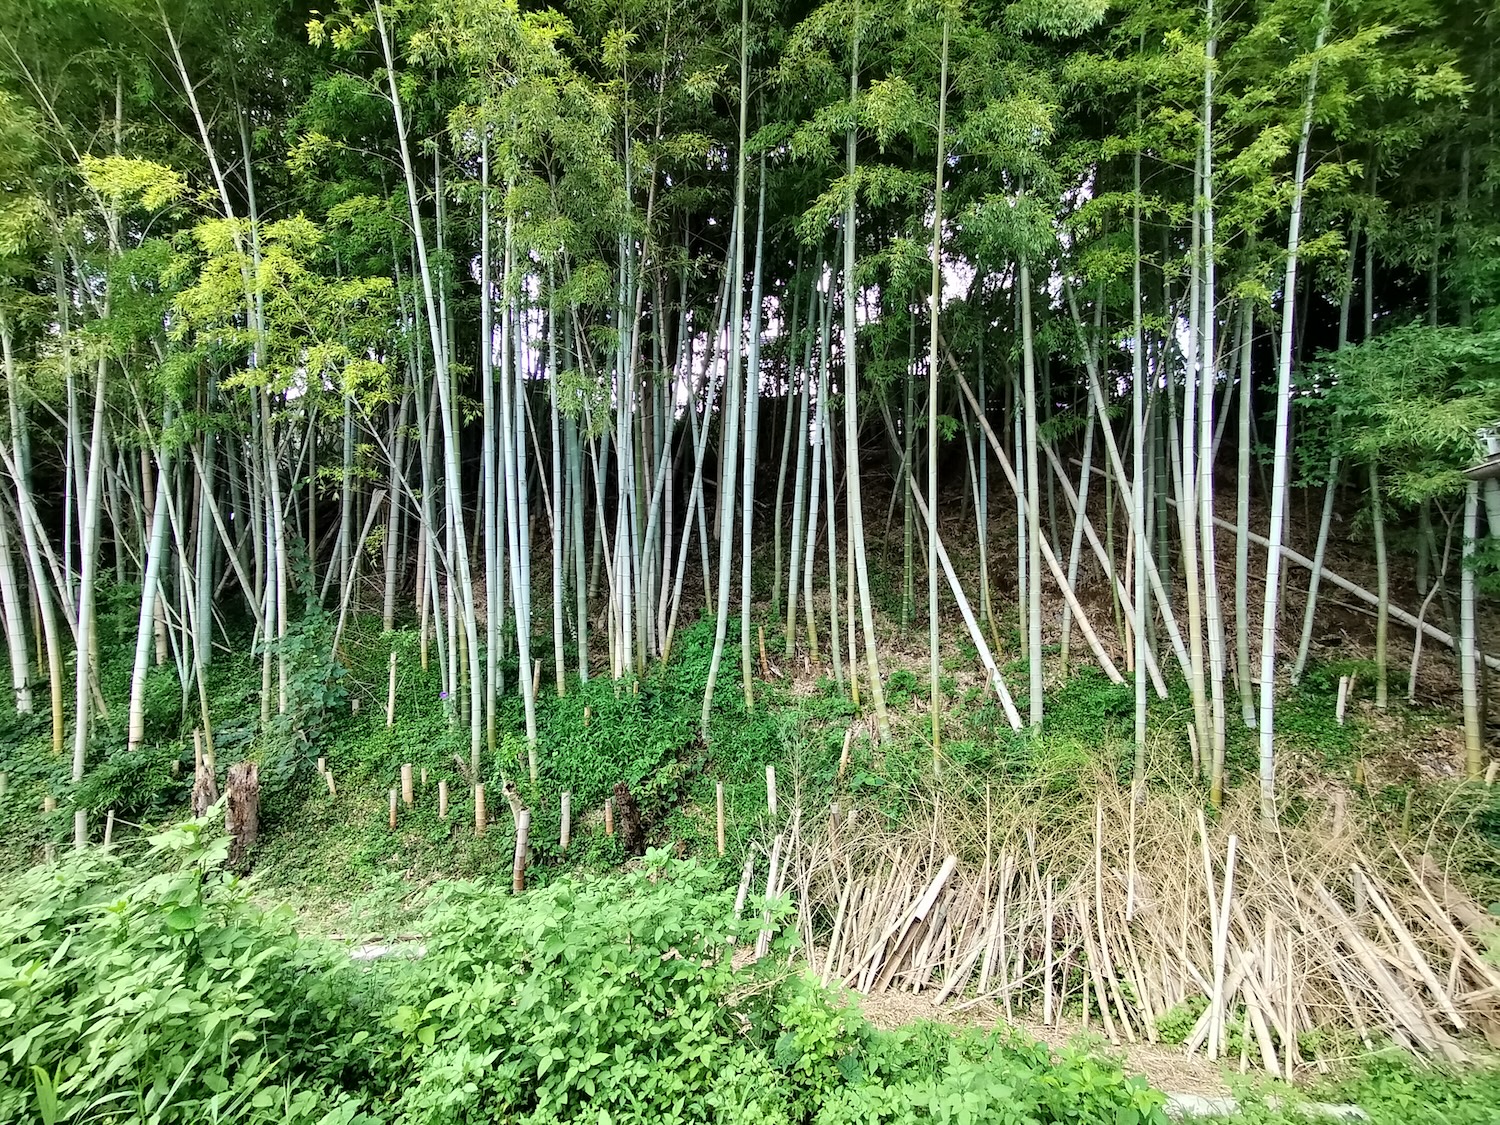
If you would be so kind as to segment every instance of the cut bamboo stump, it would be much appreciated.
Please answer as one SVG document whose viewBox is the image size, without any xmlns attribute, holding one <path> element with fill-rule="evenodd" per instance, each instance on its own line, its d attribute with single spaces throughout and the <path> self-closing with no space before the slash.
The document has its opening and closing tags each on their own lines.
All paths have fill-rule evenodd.
<svg viewBox="0 0 1500 1125">
<path fill-rule="evenodd" d="M 404 804 L 408 809 L 414 806 L 414 800 L 413 767 L 410 763 L 406 763 L 401 766 L 400 777 L 401 797 Z"/>
<path fill-rule="evenodd" d="M 217 785 L 213 770 L 208 761 L 200 756 L 195 773 L 195 778 L 191 796 L 191 807 L 195 818 L 201 818 L 211 809 L 218 799 Z"/>
<path fill-rule="evenodd" d="M 606 798 L 604 804 L 604 820 L 605 836 L 610 837 L 614 836 L 613 798 Z"/>
<path fill-rule="evenodd" d="M 316 761 L 316 769 L 319 775 L 321 776 L 327 773 L 326 757 L 319 756 Z"/>
<path fill-rule="evenodd" d="M 398 790 L 394 787 L 389 790 L 389 828 L 394 831 L 397 826 Z"/>
<path fill-rule="evenodd" d="M 560 850 L 566 852 L 570 844 L 571 836 L 571 792 L 566 790 L 561 793 L 560 804 L 560 831 L 559 842 Z"/>
<path fill-rule="evenodd" d="M 323 775 L 329 794 L 332 798 L 337 796 L 335 781 L 332 771 L 325 771 Z"/>
<path fill-rule="evenodd" d="M 512 879 L 513 893 L 522 893 L 525 889 L 525 871 L 531 814 L 529 810 L 522 810 L 519 815 L 516 822 L 515 850 L 513 862 Z"/>
<path fill-rule="evenodd" d="M 429 774 L 428 767 L 422 766 L 420 772 L 420 781 L 421 787 L 425 790 L 429 783 Z"/>
<path fill-rule="evenodd" d="M 479 783 L 474 786 L 474 829 L 476 837 L 483 836 L 486 830 L 487 818 L 487 813 L 485 801 L 484 783 Z"/>
<path fill-rule="evenodd" d="M 112 840 L 115 821 L 115 810 L 109 809 L 106 816 L 103 845 L 106 850 L 112 845 Z"/>
<path fill-rule="evenodd" d="M 449 792 L 448 783 L 445 779 L 438 782 L 438 815 L 440 819 L 446 820 L 448 816 Z"/>
<path fill-rule="evenodd" d="M 1350 682 L 1350 678 L 1346 675 L 1340 677 L 1336 705 L 1336 720 L 1339 725 L 1344 726 Z"/>
<path fill-rule="evenodd" d="M 777 797 L 775 769 L 773 765 L 767 765 L 766 770 L 767 798 L 769 814 L 774 818 L 777 812 Z"/>
<path fill-rule="evenodd" d="M 0 771 L 0 796 L 4 796 L 8 791 L 9 775 L 7 771 Z"/>
<path fill-rule="evenodd" d="M 257 762 L 243 761 L 229 767 L 226 777 L 226 805 L 225 824 L 231 838 L 229 861 L 231 868 L 242 873 L 248 870 L 250 853 L 258 837 L 258 815 L 260 792 Z"/>
<path fill-rule="evenodd" d="M 725 856 L 726 844 L 725 802 L 724 787 L 723 781 L 717 781 L 716 786 L 716 831 L 717 853 L 720 857 Z"/>
</svg>

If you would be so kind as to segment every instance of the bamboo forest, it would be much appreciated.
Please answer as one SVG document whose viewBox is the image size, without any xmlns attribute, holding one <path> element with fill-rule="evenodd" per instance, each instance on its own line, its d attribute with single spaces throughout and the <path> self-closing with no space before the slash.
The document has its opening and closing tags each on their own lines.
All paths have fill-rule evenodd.
<svg viewBox="0 0 1500 1125">
<path fill-rule="evenodd" d="M 293 1122 L 320 1125 L 514 1122 L 1095 1123 L 1493 1122 L 1500 1093 L 1500 576 L 1500 6 L 1489 0 L 425 0 L 0 0 L 0 618 L 11 685 L 0 702 L 0 1122 Z"/>
</svg>

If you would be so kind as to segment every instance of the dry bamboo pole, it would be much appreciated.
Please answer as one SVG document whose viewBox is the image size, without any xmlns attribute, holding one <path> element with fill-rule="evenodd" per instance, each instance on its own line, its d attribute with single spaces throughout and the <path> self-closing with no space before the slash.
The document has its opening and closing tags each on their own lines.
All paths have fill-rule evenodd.
<svg viewBox="0 0 1500 1125">
<path fill-rule="evenodd" d="M 1453 923 L 1448 910 L 1441 906 L 1417 871 L 1400 850 L 1394 847 L 1392 850 L 1405 868 L 1431 910 L 1430 918 L 1440 924 L 1446 938 L 1456 950 L 1469 960 L 1471 964 L 1479 973 L 1489 989 L 1500 995 L 1500 972 L 1492 968 L 1479 954 L 1457 926 Z"/>
<path fill-rule="evenodd" d="M 1217 1058 L 1219 1049 L 1225 1041 L 1226 999 L 1223 989 L 1231 901 L 1234 891 L 1234 880 L 1239 836 L 1230 834 L 1228 843 L 1222 891 L 1218 898 L 1217 913 L 1214 922 L 1214 992 L 1211 998 L 1211 1009 L 1214 1014 L 1210 1028 L 1209 1058 Z"/>
<path fill-rule="evenodd" d="M 1120 1046 L 1120 1036 L 1110 1010 L 1110 998 L 1107 993 L 1100 968 L 1100 958 L 1094 947 L 1094 938 L 1091 930 L 1088 899 L 1079 896 L 1074 902 L 1074 909 L 1080 925 L 1083 945 L 1083 957 L 1087 964 L 1088 973 L 1085 977 L 1085 985 L 1091 980 L 1106 1034 L 1112 1044 Z M 1086 1020 L 1089 1007 L 1086 999 L 1084 1007 Z M 1130 1038 L 1134 1041 L 1133 1033 Z"/>
<path fill-rule="evenodd" d="M 414 790 L 413 767 L 410 763 L 404 763 L 400 770 L 400 785 L 402 802 L 408 809 L 414 806 Z"/>
<path fill-rule="evenodd" d="M 330 797 L 336 797 L 337 793 L 334 776 L 331 770 L 327 770 L 323 775 Z"/>
<path fill-rule="evenodd" d="M 1108 996 L 1114 999 L 1120 1018 L 1120 1024 L 1131 1043 L 1136 1040 L 1117 980 L 1105 930 L 1105 914 L 1103 896 L 1103 807 L 1102 798 L 1096 798 L 1095 836 L 1094 843 L 1094 916 L 1098 934 L 1098 948 L 1101 971 L 1109 988 Z"/>
<path fill-rule="evenodd" d="M 1043 981 L 1043 1021 L 1045 1026 L 1052 1026 L 1055 1022 L 1055 1013 L 1053 1001 L 1054 955 L 1054 877 L 1049 874 L 1046 879 L 1044 898 L 1044 927 L 1043 944 L 1044 958 Z"/>
<path fill-rule="evenodd" d="M 913 907 L 896 913 L 894 921 L 886 928 L 880 941 L 868 957 L 868 972 L 878 991 L 882 991 L 889 980 L 889 972 L 893 973 L 900 958 L 913 942 L 957 865 L 957 857 L 950 855 L 945 860 L 939 872 L 926 887 Z M 897 939 L 891 953 L 882 963 L 878 955 L 892 938 Z M 860 991 L 871 991 L 868 983 Z"/>
<path fill-rule="evenodd" d="M 388 690 L 386 712 L 386 725 L 388 729 L 394 726 L 394 719 L 396 699 L 397 675 L 397 655 L 394 650 L 390 654 L 389 663 Z"/>
<path fill-rule="evenodd" d="M 568 850 L 571 839 L 571 794 L 570 790 L 563 790 L 560 799 L 560 831 L 559 842 L 560 850 L 564 852 Z"/>
<path fill-rule="evenodd" d="M 843 925 L 852 890 L 853 883 L 845 883 L 840 893 L 831 933 L 824 960 L 823 970 L 820 976 L 820 981 L 823 987 L 827 988 L 839 951 L 839 942 L 843 932 Z"/>
<path fill-rule="evenodd" d="M 449 794 L 449 787 L 446 778 L 438 781 L 438 815 L 440 819 L 446 820 L 448 816 Z"/>
<path fill-rule="evenodd" d="M 734 916 L 737 921 L 741 918 L 753 875 L 754 857 L 752 852 L 747 852 L 742 870 L 742 874 L 736 897 L 734 909 Z"/>
<path fill-rule="evenodd" d="M 614 833 L 613 802 L 613 798 L 607 797 L 604 803 L 604 824 L 606 837 L 612 837 Z"/>
</svg>

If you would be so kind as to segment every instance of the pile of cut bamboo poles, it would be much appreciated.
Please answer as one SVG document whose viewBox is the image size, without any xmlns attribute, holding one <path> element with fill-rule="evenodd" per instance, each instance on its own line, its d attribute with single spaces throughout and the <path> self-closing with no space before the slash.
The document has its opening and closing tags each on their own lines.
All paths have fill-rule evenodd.
<svg viewBox="0 0 1500 1125">
<path fill-rule="evenodd" d="M 1466 1057 L 1465 1036 L 1500 1037 L 1500 972 L 1482 958 L 1483 932 L 1494 921 L 1417 849 L 1358 838 L 1341 816 L 1299 829 L 1266 830 L 1253 803 L 1228 809 L 1213 826 L 1186 798 L 1156 795 L 1134 803 L 1123 789 L 1108 788 L 1092 810 L 1060 828 L 1018 800 L 984 818 L 939 807 L 900 833 L 866 827 L 852 808 L 805 816 L 797 809 L 767 848 L 767 896 L 790 899 L 790 917 L 820 979 L 869 994 L 905 989 L 964 1006 L 990 1000 L 1010 1018 L 1022 1009 L 1053 1025 L 1065 1011 L 1081 1012 L 1114 1042 L 1160 1041 L 1163 1024 L 1190 1025 L 1184 1048 L 1288 1077 L 1312 1067 L 1324 1070 L 1339 1051 L 1385 1041 L 1452 1062 Z M 752 858 L 742 879 L 741 904 L 752 881 Z M 763 927 L 756 953 L 764 956 L 771 938 Z"/>
</svg>

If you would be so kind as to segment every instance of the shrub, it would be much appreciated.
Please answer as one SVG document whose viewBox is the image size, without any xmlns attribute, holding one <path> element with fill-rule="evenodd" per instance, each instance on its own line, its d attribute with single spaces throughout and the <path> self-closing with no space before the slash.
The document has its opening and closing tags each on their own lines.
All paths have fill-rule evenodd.
<svg viewBox="0 0 1500 1125">
<path fill-rule="evenodd" d="M 6 1039 L 0 1047 L 0 1122 L 260 1122 L 351 1123 L 358 1120 L 359 1040 L 347 1021 L 359 1008 L 359 977 L 333 949 L 299 941 L 286 916 L 266 913 L 249 903 L 243 886 L 217 869 L 227 853 L 227 840 L 197 821 L 152 838 L 149 860 L 158 870 L 144 879 L 106 852 L 72 854 L 61 864 L 31 870 L 10 882 L 0 899 L 0 1014 Z"/>
</svg>

